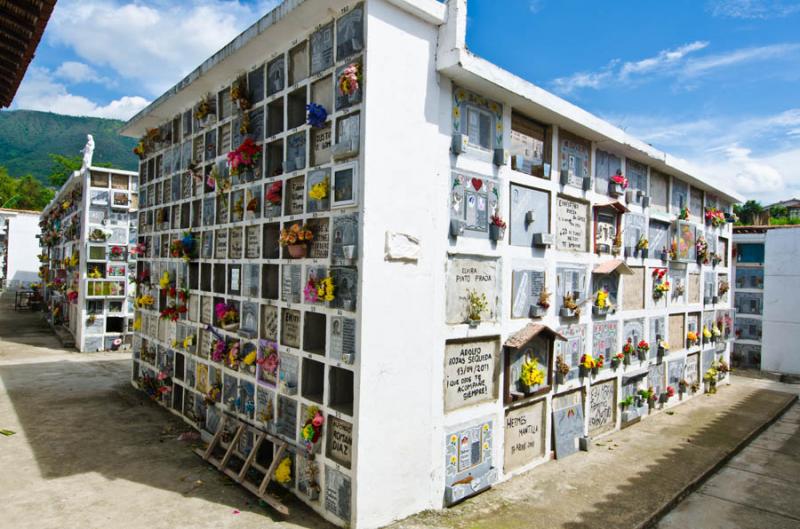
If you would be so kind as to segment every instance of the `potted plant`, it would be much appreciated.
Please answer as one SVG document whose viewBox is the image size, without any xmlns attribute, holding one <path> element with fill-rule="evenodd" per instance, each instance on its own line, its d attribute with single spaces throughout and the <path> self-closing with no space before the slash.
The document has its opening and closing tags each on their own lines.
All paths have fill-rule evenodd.
<svg viewBox="0 0 800 529">
<path fill-rule="evenodd" d="M 688 220 L 690 215 L 690 211 L 688 207 L 682 207 L 680 210 L 678 217 L 679 220 Z"/>
<path fill-rule="evenodd" d="M 660 253 L 660 258 L 662 262 L 667 263 L 669 260 L 669 253 L 666 247 L 663 247 Z"/>
<path fill-rule="evenodd" d="M 188 262 L 195 257 L 196 243 L 193 235 L 189 232 L 185 232 L 181 238 L 173 240 L 170 244 L 170 254 L 172 257 L 181 258 L 183 261 Z"/>
<path fill-rule="evenodd" d="M 713 394 L 716 393 L 716 387 L 718 375 L 718 372 L 716 368 L 716 363 L 712 363 L 712 365 L 705 373 L 703 377 L 704 387 L 705 392 Z"/>
<path fill-rule="evenodd" d="M 478 294 L 478 292 L 473 290 L 467 290 L 468 298 L 468 322 L 471 327 L 476 327 L 481 321 L 481 316 L 483 313 L 488 311 L 488 302 L 485 293 Z"/>
<path fill-rule="evenodd" d="M 499 241 L 503 239 L 506 227 L 506 223 L 499 215 L 497 211 L 490 218 L 490 222 L 489 229 L 490 239 L 494 241 Z"/>
<path fill-rule="evenodd" d="M 619 256 L 622 250 L 623 240 L 622 235 L 623 237 L 623 230 L 620 229 L 616 231 L 612 244 L 611 252 L 614 257 Z"/>
<path fill-rule="evenodd" d="M 659 357 L 662 357 L 668 354 L 669 350 L 669 343 L 664 340 L 660 340 L 659 338 L 658 342 L 658 346 L 657 353 Z"/>
<path fill-rule="evenodd" d="M 611 361 L 611 365 L 612 369 L 616 370 L 623 361 L 625 357 L 624 353 L 619 352 L 621 353 L 617 353 L 612 357 Z"/>
<path fill-rule="evenodd" d="M 565 317 L 580 317 L 580 307 L 574 299 L 571 293 L 564 296 L 563 301 L 563 305 L 560 310 L 560 316 Z"/>
<path fill-rule="evenodd" d="M 311 102 L 313 103 L 306 105 L 307 117 L 307 124 L 314 128 L 320 128 L 324 127 L 328 117 L 327 111 L 323 105 Z"/>
<path fill-rule="evenodd" d="M 521 390 L 525 393 L 531 393 L 536 386 L 543 384 L 545 379 L 543 370 L 539 368 L 538 362 L 536 358 L 530 358 L 523 362 L 518 382 Z"/>
<path fill-rule="evenodd" d="M 595 316 L 606 316 L 610 310 L 613 310 L 613 306 L 611 304 L 609 300 L 609 293 L 607 289 L 603 288 L 595 294 L 595 303 L 593 304 L 592 311 Z"/>
<path fill-rule="evenodd" d="M 215 306 L 215 314 L 219 325 L 227 331 L 233 332 L 239 329 L 239 313 L 235 306 L 232 304 L 222 302 L 218 302 Z"/>
<path fill-rule="evenodd" d="M 678 387 L 679 394 L 683 395 L 682 394 L 686 393 L 687 389 L 688 389 L 689 385 L 687 380 L 682 378 L 679 382 Z"/>
<path fill-rule="evenodd" d="M 626 342 L 623 346 L 623 352 L 622 350 L 623 358 L 623 362 L 625 366 L 630 365 L 631 361 L 631 356 L 635 353 L 635 348 L 632 342 L 632 338 L 628 338 Z"/>
<path fill-rule="evenodd" d="M 716 267 L 718 264 L 722 262 L 722 256 L 718 253 L 714 253 L 711 255 L 711 259 L 712 267 Z"/>
<path fill-rule="evenodd" d="M 567 377 L 570 371 L 570 367 L 564 360 L 563 355 L 559 355 L 556 360 L 556 380 L 558 384 L 562 384 L 566 381 L 566 377 Z"/>
<path fill-rule="evenodd" d="M 583 354 L 580 360 L 579 370 L 579 374 L 582 379 L 587 376 L 591 373 L 595 372 L 596 366 L 596 362 L 591 354 Z"/>
<path fill-rule="evenodd" d="M 618 169 L 615 174 L 610 177 L 609 184 L 609 195 L 614 197 L 618 197 L 623 195 L 628 186 L 628 180 L 622 173 L 621 169 Z"/>
<path fill-rule="evenodd" d="M 627 411 L 627 409 L 635 404 L 635 399 L 633 395 L 628 395 L 628 396 L 621 400 L 620 403 L 620 407 L 622 408 L 623 412 Z"/>
<path fill-rule="evenodd" d="M 535 305 L 531 305 L 529 312 L 529 317 L 534 318 L 539 317 L 543 317 L 550 305 L 549 300 L 551 293 L 547 291 L 546 287 L 543 287 L 541 292 L 540 292 L 538 301 Z"/>
<path fill-rule="evenodd" d="M 648 258 L 649 250 L 649 242 L 647 238 L 642 234 L 637 242 L 636 249 L 640 256 L 644 259 Z"/>
<path fill-rule="evenodd" d="M 297 259 L 307 257 L 308 245 L 313 239 L 313 234 L 307 225 L 298 222 L 291 225 L 290 227 L 282 229 L 279 238 L 279 244 L 286 247 L 291 258 Z"/>
<path fill-rule="evenodd" d="M 674 388 L 671 386 L 667 386 L 667 387 L 664 393 L 664 402 L 668 401 L 670 398 L 674 397 L 676 393 Z"/>
<path fill-rule="evenodd" d="M 603 368 L 604 366 L 605 361 L 605 357 L 603 354 L 599 354 L 592 369 L 592 374 L 596 376 L 599 372 L 599 370 Z"/>
<path fill-rule="evenodd" d="M 695 242 L 697 259 L 698 264 L 709 264 L 709 258 L 708 243 L 702 235 L 697 237 L 696 244 Z"/>
<path fill-rule="evenodd" d="M 729 282 L 725 281 L 720 281 L 718 288 L 718 296 L 721 297 L 728 293 L 730 287 L 729 286 Z"/>
<path fill-rule="evenodd" d="M 711 343 L 712 339 L 712 335 L 713 336 L 711 331 L 708 327 L 707 325 L 704 325 L 702 330 L 703 344 Z"/>
<path fill-rule="evenodd" d="M 699 338 L 698 333 L 695 331 L 689 331 L 687 334 L 687 345 L 690 347 L 697 345 Z"/>
<path fill-rule="evenodd" d="M 637 345 L 637 349 L 638 359 L 642 362 L 646 361 L 648 353 L 650 348 L 649 343 L 642 339 Z"/>
<path fill-rule="evenodd" d="M 657 301 L 664 297 L 664 296 L 670 289 L 670 283 L 666 277 L 667 269 L 665 268 L 654 268 L 652 273 L 653 279 L 653 299 Z"/>
</svg>

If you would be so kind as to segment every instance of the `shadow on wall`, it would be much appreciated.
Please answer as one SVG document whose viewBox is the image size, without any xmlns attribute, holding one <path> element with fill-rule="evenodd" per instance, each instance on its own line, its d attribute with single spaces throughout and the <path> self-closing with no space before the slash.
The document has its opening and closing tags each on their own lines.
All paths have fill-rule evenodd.
<svg viewBox="0 0 800 529">
<path fill-rule="evenodd" d="M 9 365 L 0 367 L 0 375 L 44 480 L 96 472 L 111 480 L 122 479 L 241 510 L 265 514 L 265 521 L 288 521 L 294 526 L 325 529 L 331 526 L 293 497 L 284 498 L 293 514 L 285 519 L 271 510 L 259 507 L 257 499 L 212 469 L 190 450 L 190 445 L 176 440 L 178 434 L 192 429 L 129 385 L 130 361 L 64 361 Z M 198 512 L 198 521 L 204 514 Z"/>
</svg>

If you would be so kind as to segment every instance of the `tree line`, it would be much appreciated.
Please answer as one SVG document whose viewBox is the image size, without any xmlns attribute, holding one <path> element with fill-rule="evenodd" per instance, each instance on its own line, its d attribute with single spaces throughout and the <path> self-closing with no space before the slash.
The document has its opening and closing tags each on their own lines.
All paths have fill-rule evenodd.
<svg viewBox="0 0 800 529">
<path fill-rule="evenodd" d="M 6 167 L 0 166 L 0 208 L 4 208 L 39 211 L 44 209 L 54 197 L 56 192 L 69 178 L 75 171 L 81 169 L 82 157 L 78 155 L 72 157 L 55 154 L 49 154 L 51 162 L 50 173 L 47 178 L 48 186 L 29 174 L 17 177 L 10 175 Z M 112 167 L 111 163 L 100 163 L 92 165 L 103 167 Z"/>
</svg>

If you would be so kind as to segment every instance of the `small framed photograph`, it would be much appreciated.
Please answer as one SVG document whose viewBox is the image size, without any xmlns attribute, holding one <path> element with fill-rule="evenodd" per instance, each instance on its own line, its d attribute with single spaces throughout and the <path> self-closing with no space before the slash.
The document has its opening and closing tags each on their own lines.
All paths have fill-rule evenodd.
<svg viewBox="0 0 800 529">
<path fill-rule="evenodd" d="M 352 206 L 357 203 L 358 196 L 357 192 L 358 180 L 357 162 L 351 162 L 337 167 L 333 170 L 332 195 L 332 208 L 338 208 Z"/>
</svg>

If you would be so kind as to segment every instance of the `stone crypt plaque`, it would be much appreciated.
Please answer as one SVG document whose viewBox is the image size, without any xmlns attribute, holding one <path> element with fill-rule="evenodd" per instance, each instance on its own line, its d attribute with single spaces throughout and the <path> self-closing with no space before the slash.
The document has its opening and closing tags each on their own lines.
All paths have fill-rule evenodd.
<svg viewBox="0 0 800 529">
<path fill-rule="evenodd" d="M 466 323 L 469 314 L 468 291 L 475 291 L 478 295 L 485 294 L 487 302 L 487 310 L 482 316 L 482 321 L 496 321 L 498 314 L 498 291 L 499 287 L 498 272 L 499 265 L 497 259 L 463 255 L 454 255 L 449 257 L 446 290 L 447 294 L 446 313 L 446 320 L 448 324 Z"/>
<path fill-rule="evenodd" d="M 504 469 L 506 473 L 522 467 L 544 456 L 545 442 L 545 400 L 540 400 L 530 405 L 506 411 L 504 458 Z"/>
<path fill-rule="evenodd" d="M 495 337 L 465 340 L 449 341 L 445 347 L 445 411 L 449 411 L 479 403 L 497 399 L 497 384 L 499 357 L 499 340 Z"/>
</svg>

